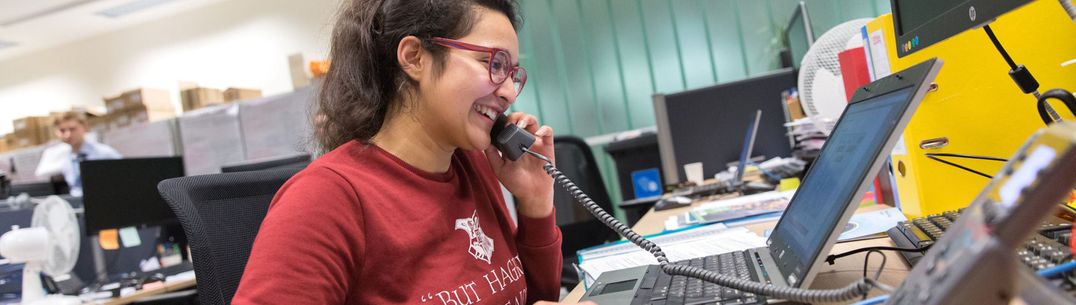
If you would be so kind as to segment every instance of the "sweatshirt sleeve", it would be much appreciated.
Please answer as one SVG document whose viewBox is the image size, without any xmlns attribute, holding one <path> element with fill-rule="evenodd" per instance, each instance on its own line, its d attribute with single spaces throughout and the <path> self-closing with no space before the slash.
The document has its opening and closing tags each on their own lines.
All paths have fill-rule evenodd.
<svg viewBox="0 0 1076 305">
<path fill-rule="evenodd" d="M 347 299 L 347 293 L 361 269 L 365 243 L 363 231 L 363 218 L 357 195 L 345 179 L 335 172 L 325 167 L 307 169 L 285 184 L 275 197 L 256 237 L 251 254 L 232 304 L 344 304 Z"/>
<path fill-rule="evenodd" d="M 556 225 L 555 212 L 549 216 L 542 218 L 531 218 L 519 215 L 519 227 L 516 238 L 519 254 L 526 276 L 528 296 L 527 305 L 540 300 L 555 301 L 559 300 L 561 275 L 563 260 L 561 250 L 562 237 L 559 229 Z"/>
</svg>

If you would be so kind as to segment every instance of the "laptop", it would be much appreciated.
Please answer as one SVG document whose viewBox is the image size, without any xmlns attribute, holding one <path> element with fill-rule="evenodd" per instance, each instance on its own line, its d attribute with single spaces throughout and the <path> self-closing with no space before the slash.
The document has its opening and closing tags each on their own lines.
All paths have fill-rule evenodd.
<svg viewBox="0 0 1076 305">
<path fill-rule="evenodd" d="M 761 119 L 762 111 L 760 110 L 756 110 L 756 115 L 752 123 L 748 127 L 745 137 L 744 146 L 741 152 L 740 158 L 738 162 L 737 172 L 735 178 L 732 183 L 733 187 L 738 188 L 742 188 L 744 175 L 749 159 L 751 158 L 759 124 Z"/>
<path fill-rule="evenodd" d="M 878 172 L 899 138 L 941 67 L 942 60 L 932 59 L 866 85 L 858 90 L 844 112 L 766 243 L 767 247 L 751 249 L 674 263 L 695 266 L 743 279 L 780 286 L 802 288 L 809 287 L 839 235 L 856 208 L 859 200 L 871 184 L 871 177 Z M 603 304 L 765 304 L 768 300 L 764 297 L 680 276 L 668 276 L 656 264 L 602 273 L 581 299 Z"/>
<path fill-rule="evenodd" d="M 755 143 L 758 128 L 760 123 L 762 111 L 756 109 L 756 114 L 753 121 L 748 124 L 744 142 L 738 162 L 737 172 L 733 179 L 720 182 L 693 186 L 672 192 L 671 196 L 687 196 L 695 198 L 712 195 L 716 193 L 727 193 L 740 191 L 744 188 L 743 178 L 746 166 L 750 159 Z"/>
</svg>

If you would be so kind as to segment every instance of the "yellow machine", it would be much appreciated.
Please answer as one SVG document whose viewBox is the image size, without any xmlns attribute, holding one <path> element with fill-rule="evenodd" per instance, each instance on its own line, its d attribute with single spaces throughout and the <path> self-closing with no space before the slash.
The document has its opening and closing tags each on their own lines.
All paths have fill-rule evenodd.
<svg viewBox="0 0 1076 305">
<path fill-rule="evenodd" d="M 1008 75 L 1008 66 L 982 29 L 975 29 L 967 31 L 902 58 L 897 58 L 891 14 L 885 14 L 867 25 L 867 37 L 883 38 L 872 43 L 876 48 L 871 51 L 875 69 L 887 63 L 890 71 L 898 71 L 933 57 L 944 59 L 946 63 L 936 80 L 937 89 L 926 96 L 904 133 L 902 141 L 892 155 L 894 173 L 900 205 L 905 214 L 915 217 L 966 207 L 990 180 L 986 178 L 928 158 L 926 154 L 937 153 L 988 156 L 1005 158 L 1012 155 L 1029 136 L 1044 125 L 1036 109 L 1036 98 L 1023 94 Z M 1076 58 L 1076 23 L 1066 15 L 1056 1 L 1035 1 L 997 19 L 991 26 L 1004 46 L 1017 62 L 1028 67 L 1041 84 L 1041 90 L 1056 88 L 1076 89 L 1076 65 L 1062 67 L 1062 63 Z M 1003 162 L 955 158 L 944 159 L 987 174 L 994 174 L 1002 167 Z M 878 61 L 877 47 L 884 43 L 885 57 Z M 1071 114 L 1061 111 L 1063 120 L 1074 120 Z"/>
</svg>

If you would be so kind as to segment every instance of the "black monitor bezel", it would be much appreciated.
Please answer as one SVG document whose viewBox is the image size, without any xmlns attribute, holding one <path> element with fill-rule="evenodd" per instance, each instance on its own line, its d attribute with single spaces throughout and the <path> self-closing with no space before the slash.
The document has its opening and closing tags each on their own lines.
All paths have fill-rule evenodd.
<svg viewBox="0 0 1076 305">
<path fill-rule="evenodd" d="M 902 58 L 917 51 L 942 41 L 970 29 L 977 28 L 989 23 L 1001 15 L 1031 2 L 1031 0 L 967 0 L 956 7 L 940 14 L 917 28 L 905 30 L 901 22 L 900 0 L 891 0 L 891 7 L 895 38 L 895 46 L 898 58 Z M 975 13 L 975 19 L 971 18 L 970 10 L 974 7 Z"/>
<path fill-rule="evenodd" d="M 156 219 L 147 219 L 143 221 L 116 223 L 99 219 L 95 215 L 99 207 L 95 207 L 101 199 L 95 194 L 93 189 L 87 189 L 86 180 L 83 180 L 83 211 L 86 223 L 86 236 L 96 236 L 100 230 L 109 229 L 114 229 L 131 226 L 138 227 L 142 227 L 164 225 L 174 225 L 179 223 L 178 219 L 169 206 L 166 210 L 172 215 L 169 217 L 153 217 Z M 79 163 L 81 175 L 85 176 L 85 169 L 87 165 L 92 166 L 107 166 L 107 164 L 117 162 L 152 162 L 171 163 L 171 166 L 178 166 L 179 175 L 175 177 L 181 177 L 186 176 L 184 160 L 182 157 L 151 157 L 147 158 L 133 158 L 98 160 L 87 160 Z M 159 202 L 155 201 L 149 204 L 159 203 L 167 206 L 167 202 L 162 198 L 159 197 Z M 159 194 L 154 186 L 155 193 Z"/>
</svg>

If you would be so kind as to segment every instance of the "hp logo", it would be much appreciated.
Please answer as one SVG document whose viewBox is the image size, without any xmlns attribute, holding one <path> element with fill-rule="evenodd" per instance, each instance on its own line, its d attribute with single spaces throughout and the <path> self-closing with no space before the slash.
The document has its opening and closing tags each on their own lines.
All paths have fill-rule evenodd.
<svg viewBox="0 0 1076 305">
<path fill-rule="evenodd" d="M 971 21 L 975 21 L 977 17 L 976 10 L 974 6 L 970 6 L 969 11 L 969 17 Z"/>
</svg>

